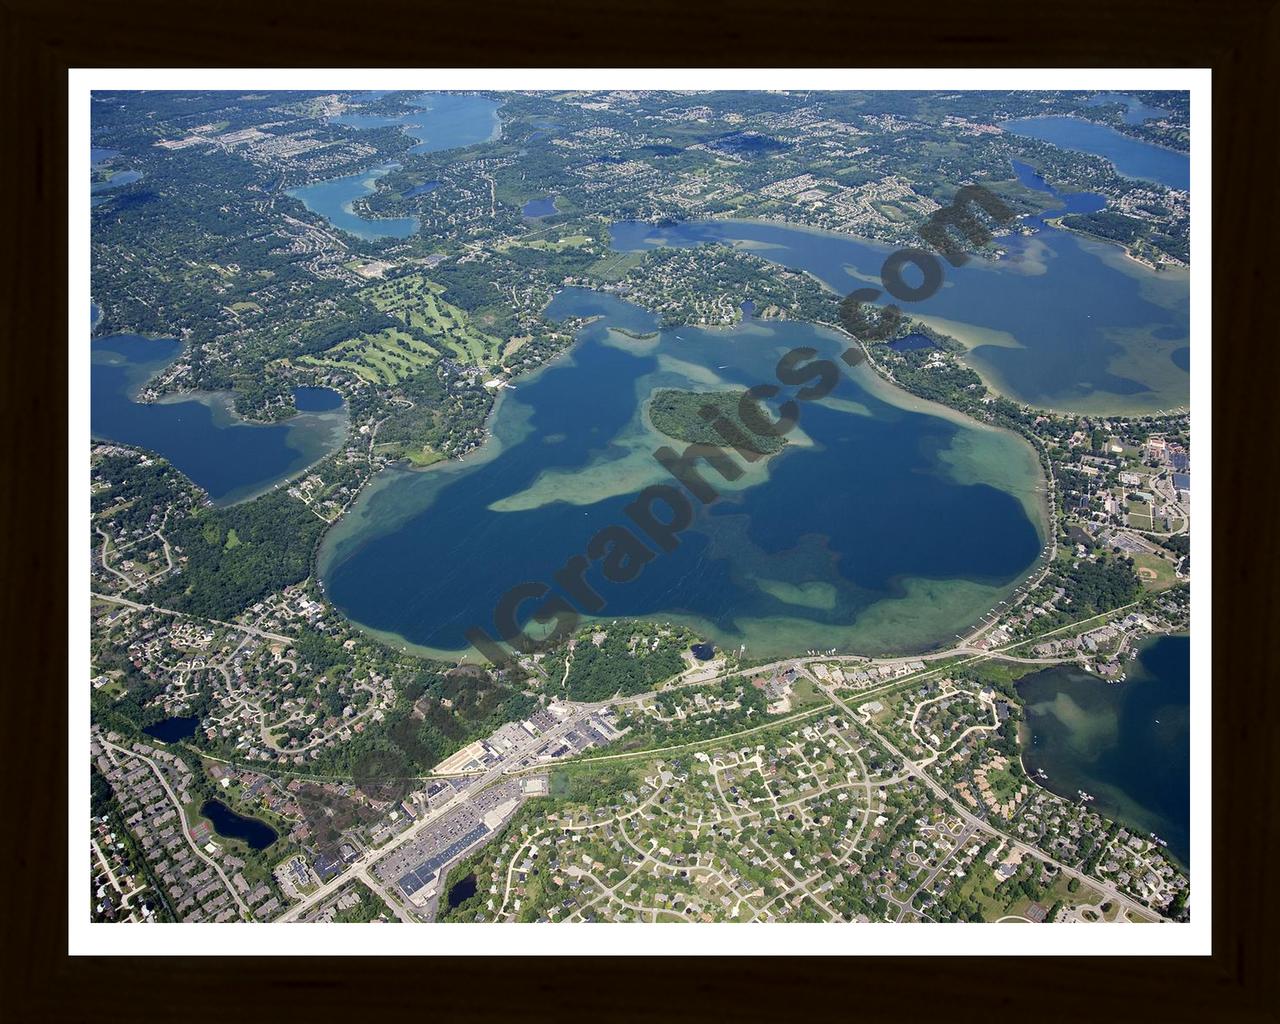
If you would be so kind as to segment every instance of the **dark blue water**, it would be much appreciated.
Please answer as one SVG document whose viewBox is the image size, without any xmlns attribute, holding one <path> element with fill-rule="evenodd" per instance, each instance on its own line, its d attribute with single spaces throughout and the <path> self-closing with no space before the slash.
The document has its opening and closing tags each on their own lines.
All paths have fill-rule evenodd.
<svg viewBox="0 0 1280 1024">
<path fill-rule="evenodd" d="M 1124 258 L 1118 248 L 1051 227 L 1038 217 L 1029 219 L 1037 234 L 1029 238 L 1000 239 L 1010 254 L 998 262 L 975 259 L 956 269 L 947 265 L 944 286 L 927 301 L 903 304 L 904 311 L 959 339 L 970 349 L 967 358 L 997 390 L 1037 407 L 1111 413 L 1134 413 L 1186 406 L 1190 379 L 1171 354 L 1189 344 L 1188 276 L 1176 270 L 1156 274 Z M 610 229 L 613 249 L 632 252 L 660 245 L 693 246 L 710 241 L 741 245 L 769 261 L 810 272 L 842 295 L 877 278 L 890 248 L 850 236 L 751 221 L 705 220 L 658 226 L 641 222 L 617 222 Z M 1098 197 L 1054 195 L 1061 204 L 1045 216 L 1097 209 Z M 1049 189 L 1030 168 L 1020 164 L 1019 178 L 1030 187 Z"/>
<path fill-rule="evenodd" d="M 1011 133 L 1048 142 L 1066 149 L 1100 156 L 1110 161 L 1118 173 L 1127 177 L 1156 182 L 1185 191 L 1190 188 L 1190 167 L 1189 154 L 1175 151 L 1131 138 L 1110 127 L 1074 117 L 1048 116 L 1005 121 L 1000 126 Z"/>
<path fill-rule="evenodd" d="M 402 197 L 409 198 L 428 193 L 435 190 L 441 183 L 435 180 L 431 180 L 412 187 L 402 193 Z"/>
<path fill-rule="evenodd" d="M 1004 465 L 1026 445 L 1006 434 L 969 431 L 953 421 L 893 406 L 870 387 L 846 375 L 835 394 L 858 411 L 810 403 L 803 408 L 802 429 L 815 443 L 797 444 L 769 462 L 766 477 L 700 511 L 675 552 L 661 554 L 630 583 L 608 583 L 595 568 L 587 575 L 608 603 L 604 616 L 674 617 L 701 624 L 720 647 L 748 642 L 756 653 L 865 643 L 898 648 L 941 641 L 982 610 L 992 591 L 958 593 L 946 580 L 1000 588 L 1031 567 L 1041 550 L 1037 530 L 1019 498 L 990 484 L 957 480 L 940 456 L 963 439 L 984 451 L 978 458 Z M 546 580 L 603 527 L 630 522 L 623 509 L 645 484 L 670 480 L 652 456 L 663 440 L 643 427 L 640 403 L 656 386 L 697 386 L 709 378 L 737 388 L 774 380 L 774 365 L 782 352 L 806 343 L 833 355 L 844 346 L 833 335 L 799 323 L 753 324 L 739 333 L 674 329 L 649 342 L 611 338 L 606 323 L 641 332 L 655 329 L 654 317 L 613 297 L 567 288 L 547 311 L 551 317 L 605 315 L 586 329 L 573 353 L 503 395 L 490 456 L 424 473 L 389 472 L 325 541 L 320 567 L 328 597 L 359 623 L 437 650 L 462 650 L 467 626 L 491 627 L 495 602 L 515 583 Z M 942 581 L 919 590 L 910 580 Z"/>
<path fill-rule="evenodd" d="M 299 389 L 300 408 L 306 409 L 284 423 L 267 425 L 243 422 L 226 409 L 226 401 L 186 399 L 172 402 L 142 403 L 132 400 L 141 385 L 180 355 L 181 343 L 170 339 L 152 340 L 128 334 L 96 339 L 91 344 L 91 430 L 93 438 L 131 444 L 159 453 L 207 492 L 214 503 L 229 504 L 261 492 L 295 474 L 339 446 L 345 433 L 347 419 L 340 396 L 326 388 Z"/>
<path fill-rule="evenodd" d="M 91 193 L 96 198 L 91 201 L 94 206 L 106 200 L 101 193 L 133 183 L 143 178 L 142 172 L 135 170 L 121 170 L 108 180 L 91 183 Z M 103 147 L 91 147 L 90 158 L 91 168 L 97 168 L 112 158 L 120 155 L 120 151 Z"/>
<path fill-rule="evenodd" d="M 1155 832 L 1183 864 L 1189 863 L 1190 785 L 1189 708 L 1190 694 L 1190 638 L 1185 636 L 1159 638 L 1143 647 L 1138 662 L 1127 662 L 1127 680 L 1113 684 L 1074 667 L 1055 667 L 1024 678 L 1017 687 L 1026 706 L 1031 742 L 1023 749 L 1023 762 L 1029 772 L 1045 771 L 1047 788 L 1071 800 L 1082 790 L 1095 797 L 1093 808 L 1145 835 Z"/>
<path fill-rule="evenodd" d="M 888 342 L 888 347 L 896 351 L 912 351 L 928 349 L 937 347 L 934 341 L 926 335 L 915 333 Z"/>
<path fill-rule="evenodd" d="M 134 170 L 125 170 L 117 173 L 108 180 L 91 184 L 91 193 L 94 195 L 140 181 L 143 176 L 142 172 Z"/>
<path fill-rule="evenodd" d="M 546 197 L 528 201 L 522 208 L 522 216 L 530 218 L 538 218 L 556 214 L 555 197 Z"/>
<path fill-rule="evenodd" d="M 1046 229 L 1046 218 L 1055 218 L 1071 214 L 1088 214 L 1102 211 L 1106 206 L 1106 197 L 1099 194 L 1089 193 L 1064 193 L 1054 188 L 1031 166 L 1022 161 L 1012 160 L 1011 164 L 1019 183 L 1029 188 L 1050 194 L 1061 204 L 1041 215 L 1028 218 L 1028 222 L 1040 229 Z"/>
<path fill-rule="evenodd" d="M 199 724 L 200 718 L 192 716 L 179 716 L 164 719 L 143 728 L 145 734 L 165 743 L 174 743 L 191 737 L 195 732 Z"/>
<path fill-rule="evenodd" d="M 343 398 L 339 393 L 329 388 L 308 386 L 295 388 L 293 394 L 295 405 L 299 412 L 328 412 L 340 409 L 343 404 Z"/>
<path fill-rule="evenodd" d="M 225 838 L 241 840 L 255 850 L 264 850 L 273 844 L 279 837 L 277 832 L 271 826 L 257 818 L 241 815 L 233 811 L 219 800 L 211 799 L 205 801 L 200 808 L 200 814 L 211 822 L 217 834 Z"/>
<path fill-rule="evenodd" d="M 422 93 L 408 100 L 414 109 L 404 114 L 392 116 L 359 114 L 345 114 L 330 120 L 358 129 L 399 125 L 408 135 L 420 141 L 408 151 L 413 154 L 432 152 L 474 145 L 498 136 L 501 128 L 496 102 L 479 96 L 438 93 Z M 289 190 L 287 194 L 302 201 L 307 209 L 326 218 L 336 227 L 362 239 L 406 238 L 418 231 L 419 221 L 414 217 L 392 218 L 367 218 L 354 213 L 353 201 L 376 191 L 376 181 L 398 165 L 391 164 Z M 428 182 L 408 190 L 404 195 L 411 196 L 431 191 L 439 182 Z"/>
<path fill-rule="evenodd" d="M 447 903 L 449 908 L 456 908 L 476 893 L 477 889 L 477 880 L 475 874 L 469 874 L 449 889 L 447 896 Z"/>
<path fill-rule="evenodd" d="M 713 644 L 709 643 L 700 643 L 692 645 L 690 649 L 695 658 L 700 661 L 706 661 L 711 660 L 715 652 L 715 648 Z"/>
</svg>

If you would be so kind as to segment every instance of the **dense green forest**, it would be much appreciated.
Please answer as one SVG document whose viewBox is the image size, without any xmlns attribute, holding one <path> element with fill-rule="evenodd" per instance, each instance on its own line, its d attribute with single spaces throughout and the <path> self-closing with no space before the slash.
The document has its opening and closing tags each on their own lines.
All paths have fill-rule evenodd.
<svg viewBox="0 0 1280 1024">
<path fill-rule="evenodd" d="M 176 549 L 190 560 L 184 571 L 164 578 L 153 591 L 153 602 L 193 614 L 227 621 L 247 606 L 309 576 L 311 555 L 326 524 L 307 507 L 282 491 L 273 491 L 255 500 L 227 508 L 204 508 L 172 525 L 169 536 Z"/>
<path fill-rule="evenodd" d="M 689 638 L 684 631 L 677 630 L 673 635 L 661 637 L 656 627 L 640 624 L 614 626 L 607 630 L 599 645 L 592 639 L 600 634 L 588 631 L 579 637 L 574 649 L 566 682 L 567 696 L 575 701 L 599 701 L 617 694 L 627 695 L 654 690 L 658 683 L 679 673 L 685 666 L 681 653 L 688 647 Z"/>
<path fill-rule="evenodd" d="M 740 412 L 741 404 L 747 394 L 744 390 L 705 392 L 664 389 L 656 392 L 650 400 L 648 411 L 653 426 L 667 436 L 687 442 L 724 447 L 735 445 L 760 454 L 771 454 L 781 451 L 787 438 L 756 433 L 744 424 Z M 721 417 L 728 421 L 725 431 L 732 440 L 727 440 L 712 424 Z M 703 410 L 713 415 L 709 421 Z M 768 414 L 769 423 L 774 417 Z"/>
</svg>

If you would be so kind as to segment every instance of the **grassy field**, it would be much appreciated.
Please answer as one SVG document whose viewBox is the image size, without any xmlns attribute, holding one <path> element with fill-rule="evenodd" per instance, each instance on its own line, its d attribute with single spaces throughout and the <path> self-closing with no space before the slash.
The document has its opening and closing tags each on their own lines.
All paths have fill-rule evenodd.
<svg viewBox="0 0 1280 1024">
<path fill-rule="evenodd" d="M 452 356 L 462 362 L 479 366 L 492 366 L 498 363 L 503 340 L 483 332 L 474 325 L 466 312 L 442 299 L 444 288 L 421 274 L 414 274 L 367 288 L 360 295 L 379 309 L 428 334 L 439 351 Z"/>
<path fill-rule="evenodd" d="M 579 248 L 593 244 L 595 240 L 590 235 L 574 234 L 553 240 L 546 238 L 536 238 L 526 241 L 511 240 L 500 244 L 495 247 L 498 251 L 504 251 L 516 246 L 543 251 L 550 251 L 559 252 L 572 248 Z"/>
<path fill-rule="evenodd" d="M 587 268 L 587 274 L 605 281 L 620 281 L 633 269 L 643 263 L 646 255 L 644 252 L 624 252 L 620 253 L 609 253 Z"/>
<path fill-rule="evenodd" d="M 1149 530 L 1153 528 L 1150 506 L 1144 502 L 1130 500 L 1127 504 L 1128 517 L 1130 526 L 1140 529 Z"/>
<path fill-rule="evenodd" d="M 1137 553 L 1133 555 L 1135 567 L 1144 586 L 1150 590 L 1161 590 L 1171 586 L 1178 582 L 1176 578 L 1174 563 L 1161 557 L 1143 553 Z"/>
<path fill-rule="evenodd" d="M 440 352 L 394 327 L 381 332 L 342 342 L 326 351 L 322 356 L 303 356 L 297 362 L 304 364 L 346 370 L 373 384 L 391 386 L 415 374 L 438 359 Z"/>
</svg>

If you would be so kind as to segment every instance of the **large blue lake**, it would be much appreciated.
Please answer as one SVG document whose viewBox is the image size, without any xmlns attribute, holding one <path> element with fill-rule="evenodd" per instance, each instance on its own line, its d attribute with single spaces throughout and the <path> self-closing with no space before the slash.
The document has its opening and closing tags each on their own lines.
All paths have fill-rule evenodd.
<svg viewBox="0 0 1280 1024">
<path fill-rule="evenodd" d="M 1189 344 L 1188 274 L 1180 270 L 1151 271 L 1126 257 L 1119 248 L 1055 228 L 1039 217 L 1030 220 L 1035 234 L 1001 239 L 1009 254 L 999 261 L 972 259 L 959 269 L 946 266 L 945 286 L 924 302 L 903 304 L 904 311 L 959 339 L 969 350 L 965 359 L 997 390 L 1037 407 L 1090 413 L 1131 414 L 1185 407 L 1190 396 L 1186 354 Z M 847 235 L 755 221 L 699 220 L 659 226 L 641 222 L 618 222 L 611 227 L 613 248 L 625 252 L 661 246 L 689 246 L 714 242 L 740 247 L 784 266 L 806 270 L 840 294 L 879 282 L 880 268 L 891 250 L 886 246 Z M 1098 209 L 1100 197 L 1052 195 L 1061 205 L 1049 215 Z M 1049 189 L 1028 166 L 1017 165 L 1020 181 L 1045 192 Z"/>
<path fill-rule="evenodd" d="M 634 582 L 610 584 L 593 568 L 586 577 L 608 603 L 599 615 L 679 619 L 702 629 L 719 645 L 766 655 L 833 647 L 868 651 L 918 649 L 947 642 L 1011 589 L 1042 553 L 1043 483 L 1037 458 L 1023 440 L 1005 432 L 981 427 L 904 394 L 862 367 L 844 374 L 829 398 L 803 406 L 799 429 L 781 454 L 758 463 L 731 485 L 715 477 L 724 497 L 700 510 L 676 551 L 659 555 Z M 773 382 L 780 354 L 805 344 L 832 358 L 845 346 L 833 332 L 798 323 L 750 321 L 734 330 L 675 329 L 633 338 L 656 330 L 653 316 L 616 298 L 583 289 L 565 289 L 548 309 L 551 317 L 596 316 L 571 353 L 505 391 L 493 422 L 493 438 L 477 456 L 423 471 L 385 470 L 325 540 L 319 564 L 326 593 L 346 615 L 371 629 L 435 652 L 460 652 L 472 624 L 492 630 L 494 605 L 506 590 L 524 581 L 545 581 L 605 526 L 630 523 L 622 508 L 645 486 L 671 480 L 652 454 L 669 441 L 651 428 L 645 409 L 656 388 L 723 389 Z"/>
<path fill-rule="evenodd" d="M 1189 714 L 1190 686 L 1190 638 L 1184 635 L 1157 639 L 1142 647 L 1138 662 L 1128 662 L 1126 681 L 1112 684 L 1072 666 L 1055 667 L 1024 678 L 1017 687 L 1026 706 L 1030 743 L 1023 748 L 1023 763 L 1029 772 L 1045 771 L 1045 786 L 1073 801 L 1081 789 L 1094 797 L 1097 811 L 1145 834 L 1155 832 L 1183 864 L 1189 863 L 1190 777 Z"/>
<path fill-rule="evenodd" d="M 360 129 L 397 125 L 418 141 L 410 153 L 426 153 L 474 145 L 495 137 L 500 131 L 497 102 L 480 96 L 437 93 L 422 93 L 408 101 L 414 107 L 409 112 L 393 116 L 353 113 L 332 118 L 332 122 Z M 377 190 L 377 181 L 396 167 L 393 163 L 372 168 L 353 174 L 310 184 L 289 190 L 287 194 L 303 202 L 307 209 L 326 218 L 336 227 L 362 239 L 406 238 L 417 232 L 420 223 L 416 217 L 370 218 L 356 213 L 353 203 Z M 439 182 L 428 182 L 404 195 L 422 194 L 438 186 Z"/>
<path fill-rule="evenodd" d="M 1118 173 L 1127 177 L 1156 182 L 1185 191 L 1190 189 L 1190 165 L 1189 154 L 1146 143 L 1123 134 L 1110 127 L 1075 117 L 1047 116 L 1005 121 L 1000 127 L 1011 133 L 1048 142 L 1066 149 L 1100 156 L 1110 161 Z"/>
<path fill-rule="evenodd" d="M 141 386 L 180 355 L 181 343 L 170 339 L 147 339 L 130 334 L 95 339 L 91 344 L 91 432 L 94 439 L 134 445 L 162 455 L 208 493 L 214 504 L 230 504 L 263 492 L 298 473 L 342 444 L 349 418 L 340 396 L 326 388 L 298 388 L 294 396 L 300 413 L 279 424 L 246 423 L 235 415 L 229 395 L 218 393 L 184 395 L 148 404 L 133 400 Z"/>
</svg>

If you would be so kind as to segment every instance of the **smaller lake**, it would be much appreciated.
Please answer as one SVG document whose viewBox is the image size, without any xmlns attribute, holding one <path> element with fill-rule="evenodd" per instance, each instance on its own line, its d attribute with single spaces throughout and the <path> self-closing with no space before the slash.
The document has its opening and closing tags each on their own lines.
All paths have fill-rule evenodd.
<svg viewBox="0 0 1280 1024">
<path fill-rule="evenodd" d="M 1168 115 L 1171 111 L 1145 104 L 1134 95 L 1109 92 L 1095 96 L 1087 102 L 1085 106 L 1096 107 L 1117 104 L 1125 107 L 1123 118 L 1126 124 L 1135 125 Z"/>
<path fill-rule="evenodd" d="M 715 648 L 713 644 L 708 642 L 693 644 L 690 649 L 694 657 L 700 661 L 709 661 L 714 656 Z"/>
<path fill-rule="evenodd" d="M 1069 150 L 1099 156 L 1110 161 L 1118 173 L 1127 177 L 1157 182 L 1186 192 L 1190 186 L 1190 163 L 1188 154 L 1147 143 L 1127 136 L 1110 127 L 1075 117 L 1045 116 L 1004 121 L 1001 126 L 1006 132 L 1047 142 Z"/>
<path fill-rule="evenodd" d="M 340 409 L 343 404 L 343 398 L 339 393 L 329 388 L 309 386 L 294 388 L 294 395 L 295 405 L 299 412 L 328 412 Z"/>
<path fill-rule="evenodd" d="M 259 819 L 239 814 L 232 810 L 220 801 L 215 799 L 205 800 L 200 809 L 200 814 L 209 820 L 217 834 L 224 838 L 241 840 L 255 850 L 264 850 L 274 843 L 279 837 L 274 828 Z"/>
<path fill-rule="evenodd" d="M 1046 219 L 1061 217 L 1070 214 L 1089 214 L 1103 211 L 1106 206 L 1106 196 L 1094 193 L 1063 193 L 1053 187 L 1030 165 L 1015 159 L 1011 163 L 1016 179 L 1024 186 L 1050 195 L 1062 205 L 1041 215 L 1031 215 L 1026 219 L 1040 229 L 1046 228 Z"/>
<path fill-rule="evenodd" d="M 422 93 L 407 101 L 412 110 L 395 115 L 350 113 L 331 118 L 332 123 L 360 129 L 400 126 L 406 134 L 420 141 L 409 150 L 410 154 L 429 153 L 475 145 L 498 137 L 502 131 L 497 102 L 480 96 L 442 93 Z M 288 196 L 301 200 L 308 210 L 326 218 L 334 226 L 359 238 L 370 241 L 386 238 L 404 239 L 416 233 L 421 225 L 417 217 L 369 218 L 355 212 L 353 203 L 377 190 L 377 180 L 400 166 L 392 163 L 345 176 L 309 184 L 287 191 Z M 431 191 L 439 185 L 439 181 L 428 181 L 407 190 L 402 196 L 410 197 Z"/>
<path fill-rule="evenodd" d="M 1114 684 L 1073 666 L 1059 666 L 1029 675 L 1019 682 L 1018 691 L 1025 704 L 1031 741 L 1023 746 L 1023 764 L 1031 776 L 1043 769 L 1047 777 L 1040 782 L 1067 800 L 1076 800 L 1081 789 L 1094 797 L 1093 808 L 1146 836 L 1154 831 L 1184 865 L 1189 863 L 1190 787 L 1189 703 L 1190 699 L 1190 640 L 1188 636 L 1161 637 L 1142 646 L 1138 659 L 1126 662 L 1126 681 Z"/>
<path fill-rule="evenodd" d="M 412 187 L 402 192 L 402 197 L 407 198 L 411 198 L 415 196 L 425 194 L 435 190 L 442 183 L 437 180 L 431 180 Z"/>
<path fill-rule="evenodd" d="M 250 498 L 295 475 L 342 445 L 349 419 L 341 396 L 327 388 L 297 388 L 294 395 L 299 412 L 284 422 L 268 424 L 247 422 L 237 416 L 228 393 L 199 393 L 169 396 L 152 404 L 134 400 L 147 381 L 178 357 L 183 347 L 174 339 L 147 339 L 129 334 L 95 339 L 91 344 L 91 434 L 94 439 L 129 444 L 158 453 L 206 491 L 215 504 L 225 505 Z"/>
<path fill-rule="evenodd" d="M 557 212 L 555 202 L 555 197 L 544 197 L 526 202 L 522 208 L 522 215 L 527 218 L 539 218 L 553 215 Z"/>
<path fill-rule="evenodd" d="M 405 101 L 412 109 L 407 112 L 393 115 L 350 113 L 331 118 L 329 122 L 359 129 L 399 126 L 408 135 L 418 141 L 410 150 L 411 154 L 435 152 L 475 145 L 496 138 L 500 133 L 501 123 L 497 114 L 498 102 L 481 96 L 446 93 L 421 93 Z"/>
<path fill-rule="evenodd" d="M 194 734 L 199 724 L 199 718 L 194 716 L 177 716 L 164 719 L 143 728 L 143 733 L 167 744 L 181 741 L 190 737 Z"/>
<path fill-rule="evenodd" d="M 128 169 L 117 171 L 106 180 L 92 181 L 90 189 L 92 197 L 91 205 L 97 206 L 108 198 L 101 194 L 142 180 L 143 175 L 141 171 Z M 101 168 L 103 164 L 115 157 L 121 155 L 119 151 L 103 147 L 91 147 L 90 155 L 91 169 L 96 170 Z"/>
<path fill-rule="evenodd" d="M 325 218 L 334 226 L 359 238 L 370 241 L 385 238 L 406 238 L 418 231 L 419 223 L 417 217 L 387 218 L 369 218 L 356 213 L 353 205 L 355 201 L 373 193 L 378 179 L 391 172 L 397 165 L 389 164 L 349 175 L 315 183 L 288 190 L 288 195 L 301 201 L 308 210 Z"/>
<path fill-rule="evenodd" d="M 96 194 L 137 182 L 143 178 L 142 172 L 135 170 L 123 170 L 114 174 L 107 180 L 91 183 L 91 193 Z"/>
<path fill-rule="evenodd" d="M 937 347 L 934 341 L 927 336 L 919 333 L 913 333 L 887 343 L 887 347 L 897 352 L 923 350 Z"/>
</svg>

